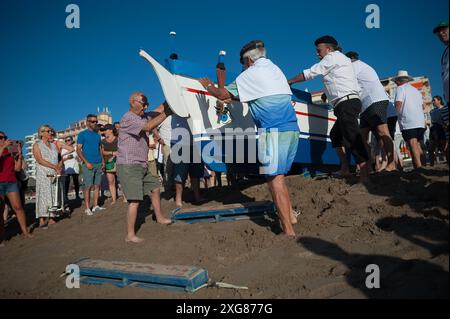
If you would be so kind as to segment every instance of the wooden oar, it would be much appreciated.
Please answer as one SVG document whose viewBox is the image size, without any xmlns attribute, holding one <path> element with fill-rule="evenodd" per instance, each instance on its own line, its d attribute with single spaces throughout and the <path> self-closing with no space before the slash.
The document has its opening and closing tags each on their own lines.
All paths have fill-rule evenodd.
<svg viewBox="0 0 450 319">
<path fill-rule="evenodd" d="M 223 57 L 227 54 L 224 50 L 219 52 L 219 57 L 218 62 L 216 66 L 216 71 L 218 84 L 218 88 L 224 89 L 225 85 L 226 75 L 226 70 L 225 65 L 223 61 Z M 218 121 L 220 122 L 220 119 L 224 113 L 224 104 L 221 100 L 217 100 L 216 104 L 216 108 L 218 117 Z"/>
</svg>

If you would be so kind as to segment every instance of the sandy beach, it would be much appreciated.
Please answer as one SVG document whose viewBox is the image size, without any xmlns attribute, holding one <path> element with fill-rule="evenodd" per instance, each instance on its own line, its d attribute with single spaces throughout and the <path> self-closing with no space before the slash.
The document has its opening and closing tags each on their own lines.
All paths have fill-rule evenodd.
<svg viewBox="0 0 450 319">
<path fill-rule="evenodd" d="M 139 235 L 146 241 L 138 245 L 124 243 L 126 204 L 121 202 L 111 207 L 108 201 L 104 204 L 108 209 L 91 217 L 84 215 L 79 201 L 70 219 L 64 219 L 46 230 L 36 229 L 32 240 L 23 240 L 18 235 L 10 239 L 0 251 L 0 298 L 236 298 L 449 298 L 449 214 L 448 197 L 449 183 L 448 166 L 441 165 L 418 172 L 381 174 L 372 176 L 372 185 L 367 191 L 351 190 L 351 181 L 331 178 L 309 179 L 299 176 L 289 176 L 287 180 L 294 208 L 301 211 L 298 224 L 294 226 L 297 236 L 295 240 L 282 236 L 278 221 L 271 219 L 188 224 L 184 223 L 162 226 L 153 221 L 150 214 L 150 203 L 148 199 L 141 205 Z M 250 288 L 246 290 L 204 288 L 192 294 L 130 287 L 118 288 L 111 285 L 90 285 L 82 283 L 80 289 L 66 289 L 64 278 L 60 277 L 66 266 L 81 257 L 171 265 L 191 265 L 207 269 L 210 279 Z M 262 180 L 247 180 L 234 187 L 213 188 L 204 193 L 209 206 L 265 200 L 271 199 L 267 187 Z M 381 288 L 369 290 L 364 283 L 368 274 L 364 271 L 369 264 L 379 265 L 381 275 Z M 166 214 L 176 207 L 174 203 L 163 199 L 162 206 Z M 33 214 L 33 205 L 27 205 L 28 214 Z"/>
</svg>

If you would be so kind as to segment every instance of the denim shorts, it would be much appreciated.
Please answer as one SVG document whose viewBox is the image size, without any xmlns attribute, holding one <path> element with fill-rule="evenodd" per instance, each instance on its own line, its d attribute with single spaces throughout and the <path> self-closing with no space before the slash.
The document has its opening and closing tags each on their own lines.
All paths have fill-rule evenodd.
<svg viewBox="0 0 450 319">
<path fill-rule="evenodd" d="M 8 194 L 8 193 L 12 193 L 16 192 L 19 193 L 19 189 L 18 184 L 17 182 L 0 182 L 0 196 L 4 196 Z"/>
<path fill-rule="evenodd" d="M 102 168 L 102 164 L 100 163 L 98 164 L 93 164 L 93 169 L 89 170 L 83 163 L 82 168 L 82 173 L 83 181 L 81 187 L 83 189 L 89 188 L 92 186 L 96 186 L 101 184 L 101 178 L 103 174 Z"/>
</svg>

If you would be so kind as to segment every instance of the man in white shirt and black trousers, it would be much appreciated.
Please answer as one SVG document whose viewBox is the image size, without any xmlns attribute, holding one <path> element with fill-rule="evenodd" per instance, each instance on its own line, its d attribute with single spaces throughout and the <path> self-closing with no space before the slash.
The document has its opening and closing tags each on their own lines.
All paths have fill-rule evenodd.
<svg viewBox="0 0 450 319">
<path fill-rule="evenodd" d="M 360 181 L 363 183 L 369 183 L 368 172 L 368 166 L 369 156 L 363 141 L 359 127 L 358 118 L 362 105 L 359 94 L 360 90 L 350 59 L 340 52 L 338 42 L 331 36 L 326 35 L 320 38 L 315 41 L 318 56 L 321 61 L 288 81 L 290 85 L 295 83 L 310 80 L 322 75 L 326 95 L 330 103 L 334 108 L 334 113 L 337 119 L 330 133 L 330 137 L 332 141 L 333 148 L 335 148 L 341 160 L 341 174 L 349 173 L 347 161 L 344 147 L 349 148 L 356 162 L 360 167 Z"/>
<path fill-rule="evenodd" d="M 395 171 L 396 169 L 394 154 L 394 146 L 393 141 L 390 135 L 387 123 L 387 111 L 389 104 L 389 98 L 375 70 L 369 65 L 359 60 L 359 53 L 352 51 L 345 54 L 351 60 L 361 92 L 362 110 L 360 116 L 360 126 L 363 140 L 370 155 L 370 145 L 368 144 L 369 132 L 372 131 L 376 134 L 376 137 L 387 158 L 387 165 L 384 171 Z"/>
</svg>

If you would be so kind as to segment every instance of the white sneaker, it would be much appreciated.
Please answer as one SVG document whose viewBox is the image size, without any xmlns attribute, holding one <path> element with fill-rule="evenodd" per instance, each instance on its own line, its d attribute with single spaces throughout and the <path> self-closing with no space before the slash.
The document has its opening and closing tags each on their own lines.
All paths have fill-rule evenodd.
<svg viewBox="0 0 450 319">
<path fill-rule="evenodd" d="M 107 209 L 99 206 L 95 206 L 94 208 L 93 206 L 92 212 L 97 212 L 98 211 L 105 210 Z"/>
<path fill-rule="evenodd" d="M 92 213 L 91 209 L 87 208 L 89 209 L 85 209 L 85 211 L 86 215 L 91 216 L 93 215 L 93 211 Z"/>
</svg>

